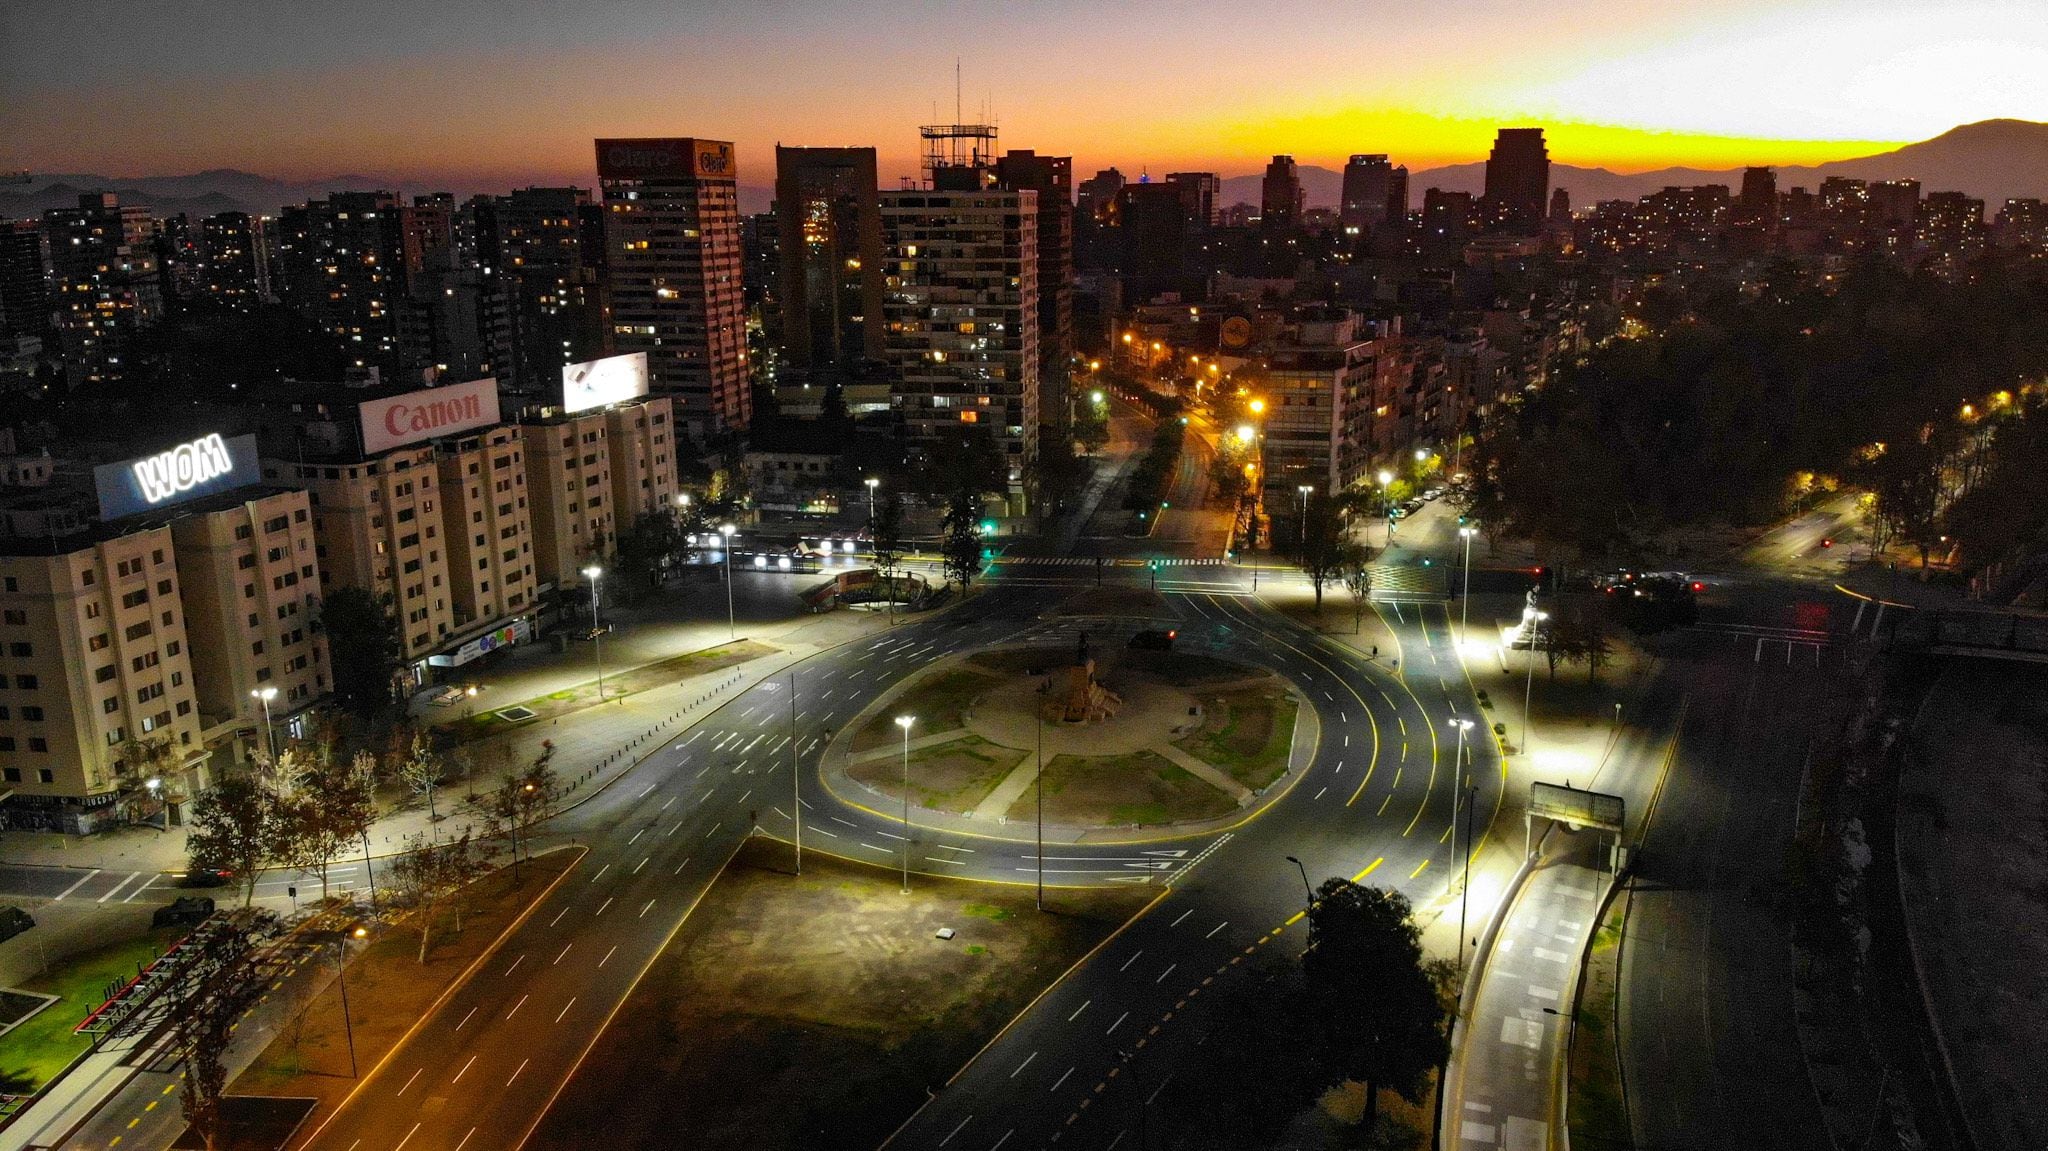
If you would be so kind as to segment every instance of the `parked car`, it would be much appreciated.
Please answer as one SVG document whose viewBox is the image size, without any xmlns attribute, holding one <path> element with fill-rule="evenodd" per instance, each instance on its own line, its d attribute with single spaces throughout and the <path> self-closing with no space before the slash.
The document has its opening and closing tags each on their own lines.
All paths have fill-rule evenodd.
<svg viewBox="0 0 2048 1151">
<path fill-rule="evenodd" d="M 1420 510 L 1426 502 L 1420 497 L 1414 497 L 1406 501 L 1402 506 L 1406 512 L 1413 513 Z"/>
<path fill-rule="evenodd" d="M 1444 489 L 1440 487 L 1436 487 L 1425 490 L 1421 494 L 1421 498 L 1426 501 L 1435 501 L 1445 494 Z"/>
<path fill-rule="evenodd" d="M 1149 629 L 1135 633 L 1128 646 L 1133 650 L 1170 651 L 1178 630 Z"/>
<path fill-rule="evenodd" d="M 215 902 L 211 897 L 197 896 L 186 896 L 177 898 L 172 904 L 159 907 L 153 915 L 152 927 L 195 925 L 209 918 L 215 912 Z"/>
<path fill-rule="evenodd" d="M 0 943 L 36 926 L 36 922 L 28 912 L 18 906 L 8 906 L 0 909 Z"/>
<path fill-rule="evenodd" d="M 206 888 L 224 886 L 234 881 L 233 870 L 217 868 L 193 868 L 185 872 L 174 874 L 179 886 L 185 887 Z"/>
</svg>

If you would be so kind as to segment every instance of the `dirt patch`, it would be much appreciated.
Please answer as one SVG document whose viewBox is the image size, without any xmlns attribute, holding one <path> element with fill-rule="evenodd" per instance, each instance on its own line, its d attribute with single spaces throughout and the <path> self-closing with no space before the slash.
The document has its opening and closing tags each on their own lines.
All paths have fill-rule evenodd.
<svg viewBox="0 0 2048 1151">
<path fill-rule="evenodd" d="M 894 873 L 810 854 L 800 880 L 789 875 L 786 846 L 759 838 L 747 843 L 647 973 L 527 1145 L 535 1151 L 587 1148 L 595 1131 L 607 1147 L 691 1147 L 693 1151 L 872 1150 L 1040 990 L 1147 902 L 1145 891 L 1057 891 L 1049 895 L 1049 914 L 1035 911 L 1030 890 L 918 877 L 906 899 Z M 933 937 L 940 926 L 958 932 L 949 942 Z"/>
<path fill-rule="evenodd" d="M 1073 665 L 1074 648 L 1068 647 L 1037 647 L 1004 649 L 980 652 L 970 656 L 967 662 L 971 665 L 993 673 L 1004 675 L 1044 674 Z"/>
<path fill-rule="evenodd" d="M 1243 681 L 1271 680 L 1271 674 L 1261 669 L 1203 655 L 1162 652 L 1129 652 L 1122 663 L 1124 667 L 1149 673 L 1164 682 L 1180 687 L 1195 687 Z"/>
<path fill-rule="evenodd" d="M 414 931 L 387 930 L 350 960 L 348 975 L 349 1002 L 358 1067 L 373 1067 L 460 973 L 497 941 L 509 925 L 583 854 L 578 850 L 553 851 L 522 863 L 517 881 L 510 867 L 473 882 L 462 897 L 461 931 L 452 930 L 457 909 L 451 906 L 436 930 L 427 963 L 418 963 L 419 937 Z M 335 1106 L 357 1082 L 349 1076 L 349 1059 L 337 984 L 329 978 L 317 982 L 318 994 L 297 1004 L 298 1014 L 230 1087 L 232 1094 L 311 1098 L 322 1108 Z M 333 967 L 335 948 L 330 944 L 310 944 L 300 962 L 321 962 Z"/>
<path fill-rule="evenodd" d="M 1176 747 L 1224 771 L 1247 788 L 1258 790 L 1283 775 L 1287 769 L 1293 736 L 1297 704 L 1286 692 L 1276 687 L 1203 692 L 1200 697 L 1205 710 L 1202 729 L 1175 743 Z"/>
<path fill-rule="evenodd" d="M 1067 825 L 1152 825 L 1220 817 L 1238 809 L 1234 800 L 1161 756 L 1143 751 L 1114 757 L 1055 756 L 1046 763 L 1042 782 L 1047 821 Z M 1028 820 L 1035 816 L 1035 796 L 1028 788 L 1006 815 L 1011 820 Z"/>
<path fill-rule="evenodd" d="M 991 688 L 994 681 L 986 674 L 958 667 L 938 672 L 916 682 L 893 701 L 883 714 L 878 714 L 855 735 L 852 751 L 859 753 L 901 741 L 902 734 L 894 719 L 898 714 L 912 714 L 918 719 L 911 736 L 930 735 L 962 727 L 963 717 L 976 698 Z"/>
<path fill-rule="evenodd" d="M 926 809 L 956 813 L 970 812 L 1026 756 L 1025 752 L 998 746 L 971 735 L 935 746 L 912 750 L 910 757 L 910 785 L 913 803 Z M 848 771 L 852 778 L 899 799 L 902 795 L 903 765 L 899 757 L 883 757 L 856 765 Z"/>
</svg>

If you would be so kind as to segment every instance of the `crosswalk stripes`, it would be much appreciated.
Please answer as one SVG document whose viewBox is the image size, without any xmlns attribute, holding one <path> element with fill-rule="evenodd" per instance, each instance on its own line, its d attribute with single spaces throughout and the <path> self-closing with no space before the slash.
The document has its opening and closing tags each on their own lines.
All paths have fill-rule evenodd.
<svg viewBox="0 0 2048 1151">
<path fill-rule="evenodd" d="M 1055 557 L 1014 556 L 998 556 L 992 561 L 999 566 L 1068 566 L 1143 567 L 1149 563 L 1156 563 L 1163 567 L 1186 566 L 1221 566 L 1226 562 L 1221 558 L 1162 557 L 1152 560 L 1137 558 L 1104 558 L 1067 556 Z"/>
<path fill-rule="evenodd" d="M 1370 599 L 1380 602 L 1440 601 L 1449 598 L 1447 568 L 1376 564 L 1369 567 L 1372 581 Z"/>
</svg>

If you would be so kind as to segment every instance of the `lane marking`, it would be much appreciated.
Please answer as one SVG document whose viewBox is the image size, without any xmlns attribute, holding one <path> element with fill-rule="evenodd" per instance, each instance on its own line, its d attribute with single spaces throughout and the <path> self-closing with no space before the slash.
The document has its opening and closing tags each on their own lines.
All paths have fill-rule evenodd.
<svg viewBox="0 0 2048 1151">
<path fill-rule="evenodd" d="M 501 978 L 510 976 L 515 969 L 521 964 L 526 956 L 523 952 L 503 974 Z"/>
<path fill-rule="evenodd" d="M 1013 1079 L 1034 1061 L 1038 1052 L 1034 1050 L 1010 1075 L 1008 1078 Z"/>
<path fill-rule="evenodd" d="M 469 1020 L 475 1013 L 478 1008 L 474 1005 L 470 1010 L 456 1026 L 454 1030 L 459 1031 Z"/>
<path fill-rule="evenodd" d="M 517 1012 L 530 997 L 530 993 L 521 997 L 521 998 L 508 1013 L 505 1019 L 508 1021 L 515 1016 Z"/>
<path fill-rule="evenodd" d="M 477 1060 L 478 1055 L 472 1055 L 464 1065 L 462 1069 L 452 1078 L 451 1083 L 459 1082 L 460 1080 Z"/>
<path fill-rule="evenodd" d="M 576 1001 L 576 997 L 572 996 L 555 1018 L 554 1022 L 559 1023 Z"/>
<path fill-rule="evenodd" d="M 1230 922 L 1226 920 L 1220 923 L 1203 937 L 1206 939 L 1211 938 L 1225 927 Z"/>
<path fill-rule="evenodd" d="M 597 966 L 599 970 L 603 967 L 617 950 L 617 946 L 615 944 L 607 953 Z"/>
<path fill-rule="evenodd" d="M 1059 1078 L 1052 1086 L 1049 1093 L 1056 1093 L 1059 1089 L 1073 1072 L 1076 1068 L 1070 1066 Z"/>
<path fill-rule="evenodd" d="M 1130 1012 L 1126 1011 L 1118 1017 L 1118 1019 L 1105 1031 L 1105 1035 L 1113 1033 L 1117 1028 L 1128 1016 Z"/>
<path fill-rule="evenodd" d="M 1076 1011 L 1069 1016 L 1067 1022 L 1073 1022 L 1092 1002 L 1092 998 L 1083 1003 Z"/>
<path fill-rule="evenodd" d="M 511 1077 L 505 1082 L 508 1089 L 519 1076 L 530 1061 L 529 1059 L 522 1061 Z"/>
<path fill-rule="evenodd" d="M 395 1097 L 402 1096 L 405 1092 L 421 1074 L 425 1068 L 421 1067 L 414 1072 L 408 1079 L 404 1085 L 400 1088 Z"/>
</svg>

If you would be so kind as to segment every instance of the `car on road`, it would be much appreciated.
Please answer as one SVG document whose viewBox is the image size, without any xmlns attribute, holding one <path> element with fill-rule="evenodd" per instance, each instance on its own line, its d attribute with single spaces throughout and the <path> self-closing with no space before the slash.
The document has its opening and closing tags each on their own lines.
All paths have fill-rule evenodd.
<svg viewBox="0 0 2048 1151">
<path fill-rule="evenodd" d="M 1177 630 L 1157 629 L 1148 629 L 1136 633 L 1129 642 L 1129 649 L 1136 650 L 1170 651 L 1173 643 L 1177 636 Z"/>
<path fill-rule="evenodd" d="M 32 916 L 22 908 L 15 906 L 0 907 L 0 942 L 9 939 L 36 926 L 36 922 Z"/>
<path fill-rule="evenodd" d="M 223 886 L 234 882 L 234 873 L 231 869 L 194 867 L 187 871 L 174 874 L 179 886 L 186 887 L 206 888 Z"/>
</svg>

